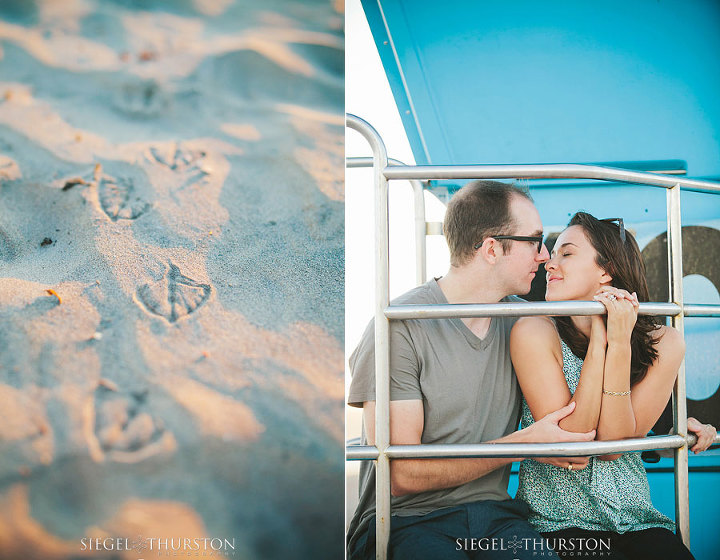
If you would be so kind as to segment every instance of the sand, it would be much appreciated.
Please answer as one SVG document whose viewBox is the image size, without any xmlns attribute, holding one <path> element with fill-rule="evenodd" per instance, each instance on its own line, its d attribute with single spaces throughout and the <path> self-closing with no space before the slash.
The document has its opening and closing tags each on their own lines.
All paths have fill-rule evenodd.
<svg viewBox="0 0 720 560">
<path fill-rule="evenodd" d="M 9 1 L 0 4 L 0 411 L 0 559 L 159 558 L 156 538 L 227 539 L 224 551 L 229 558 L 339 558 L 343 548 L 343 104 L 342 12 L 333 2 L 153 1 Z M 90 538 L 101 538 L 102 550 L 88 550 Z M 185 546 L 177 555 L 199 557 Z"/>
</svg>

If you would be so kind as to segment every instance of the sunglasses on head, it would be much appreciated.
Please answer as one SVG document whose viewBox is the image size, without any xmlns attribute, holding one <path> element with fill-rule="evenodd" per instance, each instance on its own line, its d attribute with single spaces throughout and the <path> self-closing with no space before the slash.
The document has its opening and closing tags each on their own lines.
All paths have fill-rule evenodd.
<svg viewBox="0 0 720 560">
<path fill-rule="evenodd" d="M 624 244 L 626 240 L 626 235 L 623 218 L 606 218 L 604 219 L 600 219 L 599 221 L 611 223 L 613 222 L 617 222 L 619 229 L 620 239 Z"/>
</svg>

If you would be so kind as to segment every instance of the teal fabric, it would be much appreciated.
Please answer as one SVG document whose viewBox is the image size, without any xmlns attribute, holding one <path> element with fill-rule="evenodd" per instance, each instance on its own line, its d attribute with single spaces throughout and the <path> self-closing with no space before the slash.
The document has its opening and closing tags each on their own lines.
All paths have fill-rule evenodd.
<svg viewBox="0 0 720 560">
<path fill-rule="evenodd" d="M 533 512 L 529 520 L 538 531 L 549 532 L 574 527 L 581 529 L 622 533 L 656 527 L 662 527 L 674 531 L 675 523 L 652 506 L 647 478 L 639 452 L 624 454 L 615 461 L 603 461 L 593 457 L 584 470 L 572 471 L 528 459 L 522 462 L 519 471 L 519 486 L 517 497 L 527 502 Z M 583 361 L 572 353 L 567 345 L 562 341 L 563 371 L 571 393 L 575 391 L 579 380 Z M 523 399 L 522 412 L 522 428 L 531 425 L 534 420 L 527 404 Z"/>
</svg>

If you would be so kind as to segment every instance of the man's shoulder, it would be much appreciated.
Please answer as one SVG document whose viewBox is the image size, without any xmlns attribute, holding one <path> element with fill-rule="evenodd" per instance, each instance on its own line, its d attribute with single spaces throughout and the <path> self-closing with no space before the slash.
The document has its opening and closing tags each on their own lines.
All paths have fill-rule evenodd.
<svg viewBox="0 0 720 560">
<path fill-rule="evenodd" d="M 391 301 L 390 305 L 404 305 L 441 303 L 438 299 L 437 292 L 439 288 L 436 281 L 433 279 L 404 293 Z M 374 318 L 371 318 L 364 332 L 358 345 L 350 356 L 351 364 L 357 355 L 370 351 L 374 353 Z M 396 333 L 399 331 L 407 329 L 406 321 L 391 321 L 390 326 L 391 333 Z"/>
<path fill-rule="evenodd" d="M 436 279 L 434 278 L 410 290 L 392 300 L 390 305 L 432 304 L 447 304 Z M 510 295 L 503 298 L 500 302 L 507 303 L 516 303 L 521 302 L 525 303 L 528 301 L 516 295 Z"/>
<path fill-rule="evenodd" d="M 391 305 L 433 304 L 441 303 L 438 294 L 439 288 L 435 279 L 432 279 L 427 282 L 410 290 L 399 296 L 391 301 Z"/>
</svg>

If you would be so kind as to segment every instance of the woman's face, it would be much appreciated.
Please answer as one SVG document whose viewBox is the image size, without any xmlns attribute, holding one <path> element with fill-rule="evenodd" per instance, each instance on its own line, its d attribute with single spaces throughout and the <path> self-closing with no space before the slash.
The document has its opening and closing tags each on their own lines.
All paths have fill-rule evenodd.
<svg viewBox="0 0 720 560">
<path fill-rule="evenodd" d="M 586 236 L 581 226 L 571 226 L 562 232 L 555 243 L 550 260 L 545 264 L 547 285 L 546 290 L 546 301 L 575 300 L 591 300 L 600 286 L 610 284 L 611 278 L 596 262 L 597 253 Z"/>
</svg>

